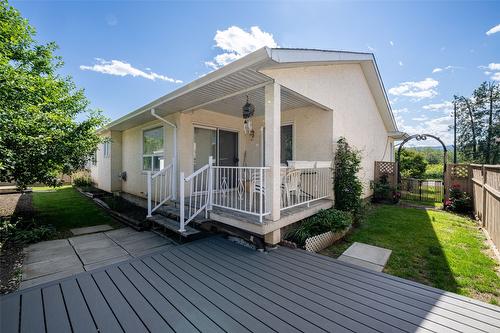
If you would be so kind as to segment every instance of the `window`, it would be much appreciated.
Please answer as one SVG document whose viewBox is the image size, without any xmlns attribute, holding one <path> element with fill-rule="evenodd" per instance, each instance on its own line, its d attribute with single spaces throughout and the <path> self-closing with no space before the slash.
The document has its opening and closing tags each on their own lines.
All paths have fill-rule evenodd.
<svg viewBox="0 0 500 333">
<path fill-rule="evenodd" d="M 282 125 L 281 128 L 281 158 L 280 163 L 282 164 L 286 164 L 288 160 L 293 160 L 293 125 L 289 124 L 291 125 Z"/>
<path fill-rule="evenodd" d="M 159 127 L 157 128 L 149 129 L 143 131 L 143 158 L 142 156 L 143 164 L 143 171 L 156 171 L 161 170 L 164 166 L 164 142 L 163 127 Z"/>
<path fill-rule="evenodd" d="M 105 141 L 103 144 L 103 152 L 104 158 L 109 158 L 111 154 L 111 142 L 109 141 Z"/>
</svg>

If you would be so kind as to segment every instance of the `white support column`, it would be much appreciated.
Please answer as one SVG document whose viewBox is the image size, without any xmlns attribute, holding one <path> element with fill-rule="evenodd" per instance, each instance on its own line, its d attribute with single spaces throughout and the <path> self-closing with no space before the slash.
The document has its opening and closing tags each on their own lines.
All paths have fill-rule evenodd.
<svg viewBox="0 0 500 333">
<path fill-rule="evenodd" d="M 267 206 L 271 210 L 270 218 L 273 222 L 280 219 L 280 205 L 281 187 L 280 164 L 280 146 L 281 106 L 281 94 L 280 85 L 275 82 L 265 86 L 265 160 L 266 166 L 270 167 L 269 178 L 267 182 L 266 195 Z"/>
</svg>

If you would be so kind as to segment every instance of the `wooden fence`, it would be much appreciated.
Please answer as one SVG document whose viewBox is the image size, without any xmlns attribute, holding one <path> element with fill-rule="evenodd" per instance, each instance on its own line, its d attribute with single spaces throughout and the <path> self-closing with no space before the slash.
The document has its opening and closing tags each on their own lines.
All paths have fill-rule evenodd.
<svg viewBox="0 0 500 333">
<path fill-rule="evenodd" d="M 482 224 L 483 228 L 487 230 L 493 242 L 500 249 L 500 165 L 482 165 L 472 164 L 470 167 L 471 174 L 470 181 L 472 192 L 468 192 L 473 196 L 474 210 L 475 214 Z"/>
</svg>

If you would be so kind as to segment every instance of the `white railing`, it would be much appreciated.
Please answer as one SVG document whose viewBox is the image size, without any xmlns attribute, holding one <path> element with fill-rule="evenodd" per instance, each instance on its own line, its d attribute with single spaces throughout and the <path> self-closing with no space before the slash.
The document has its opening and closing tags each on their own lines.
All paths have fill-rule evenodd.
<svg viewBox="0 0 500 333">
<path fill-rule="evenodd" d="M 211 177 L 213 160 L 210 156 L 208 164 L 199 169 L 189 176 L 185 178 L 183 172 L 180 173 L 179 193 L 180 201 L 180 232 L 185 232 L 185 226 L 204 210 L 206 215 L 209 208 L 210 200 L 212 184 L 212 175 Z M 185 186 L 187 189 L 187 197 L 185 194 Z"/>
<path fill-rule="evenodd" d="M 153 212 L 161 206 L 167 201 L 171 199 L 173 195 L 173 163 L 169 164 L 159 171 L 153 174 L 151 171 L 148 171 L 147 176 L 147 195 L 148 213 L 148 217 L 151 217 Z"/>
<path fill-rule="evenodd" d="M 212 206 L 219 207 L 239 212 L 256 216 L 259 218 L 259 223 L 262 223 L 264 216 L 270 214 L 266 206 L 265 194 L 269 169 L 268 167 L 247 167 L 225 166 L 212 166 L 213 172 L 212 171 L 213 182 L 211 204 Z"/>
<path fill-rule="evenodd" d="M 332 197 L 332 175 L 330 166 L 316 165 L 318 166 L 304 168 L 297 166 L 296 168 L 286 167 L 281 167 L 281 201 L 280 206 L 282 211 L 283 210 L 306 204 L 308 205 L 312 202 L 323 199 Z"/>
</svg>

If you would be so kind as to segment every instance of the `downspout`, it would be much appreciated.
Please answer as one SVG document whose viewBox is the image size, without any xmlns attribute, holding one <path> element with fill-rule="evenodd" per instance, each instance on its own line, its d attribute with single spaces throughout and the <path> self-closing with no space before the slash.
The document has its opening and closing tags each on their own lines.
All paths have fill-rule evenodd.
<svg viewBox="0 0 500 333">
<path fill-rule="evenodd" d="M 172 192 L 173 200 L 175 200 L 177 195 L 177 185 L 176 187 L 177 181 L 177 163 L 178 159 L 177 148 L 177 126 L 173 123 L 170 122 L 156 114 L 154 108 L 152 108 L 151 111 L 151 115 L 156 118 L 168 125 L 172 127 L 174 131 L 173 140 L 173 183 L 173 187 Z"/>
</svg>

